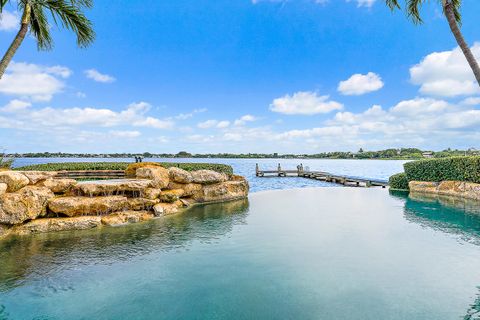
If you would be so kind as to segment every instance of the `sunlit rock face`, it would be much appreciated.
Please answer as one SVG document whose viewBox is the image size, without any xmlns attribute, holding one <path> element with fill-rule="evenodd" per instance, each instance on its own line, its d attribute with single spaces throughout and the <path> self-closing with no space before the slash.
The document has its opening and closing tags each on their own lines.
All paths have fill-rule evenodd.
<svg viewBox="0 0 480 320">
<path fill-rule="evenodd" d="M 25 221 L 37 218 L 46 215 L 46 208 L 48 201 L 54 197 L 53 191 L 43 187 L 27 186 L 14 193 L 6 193 L 0 197 L 0 223 L 12 225 L 23 223 Z"/>
<path fill-rule="evenodd" d="M 192 172 L 192 182 L 200 184 L 212 184 L 222 182 L 228 180 L 228 176 L 225 174 L 209 170 L 200 170 Z"/>
<path fill-rule="evenodd" d="M 52 192 L 57 193 L 66 193 L 72 190 L 72 189 L 77 183 L 77 181 L 73 179 L 56 179 L 50 178 L 35 184 L 38 186 L 42 186 L 47 188 L 51 190 Z"/>
<path fill-rule="evenodd" d="M 451 196 L 463 198 L 467 199 L 480 200 L 480 184 L 472 183 L 471 182 L 455 181 L 432 182 L 412 181 L 409 184 L 411 194 L 420 193 L 438 195 Z"/>
<path fill-rule="evenodd" d="M 114 195 L 123 193 L 128 192 L 140 192 L 152 186 L 152 181 L 143 179 L 125 179 L 123 180 L 109 180 L 101 181 L 85 182 L 81 182 L 75 185 L 73 192 L 79 195 L 89 196 L 106 195 Z"/>
<path fill-rule="evenodd" d="M 242 177 L 228 175 L 208 170 L 189 172 L 179 168 L 166 169 L 158 165 L 134 165 L 130 170 L 135 178 L 130 179 L 78 182 L 72 179 L 57 178 L 57 172 L 26 172 L 4 171 L 0 172 L 0 238 L 10 235 L 20 235 L 67 230 L 79 230 L 147 221 L 154 218 L 178 213 L 194 204 L 210 202 L 223 202 L 247 197 L 249 189 L 247 181 Z"/>
<path fill-rule="evenodd" d="M 30 181 L 26 176 L 18 172 L 12 171 L 0 171 L 0 183 L 5 183 L 7 186 L 7 192 L 15 192 L 28 185 L 29 185 Z"/>
<path fill-rule="evenodd" d="M 170 175 L 168 170 L 162 167 L 143 167 L 136 170 L 136 175 L 137 179 L 146 179 L 151 180 L 151 186 L 156 188 L 160 188 L 162 189 L 167 187 L 170 181 Z"/>
<path fill-rule="evenodd" d="M 103 215 L 127 209 L 129 205 L 127 197 L 121 196 L 101 196 L 97 197 L 60 197 L 52 199 L 48 204 L 48 208 L 52 213 L 65 215 L 71 217 L 87 215 Z"/>
</svg>

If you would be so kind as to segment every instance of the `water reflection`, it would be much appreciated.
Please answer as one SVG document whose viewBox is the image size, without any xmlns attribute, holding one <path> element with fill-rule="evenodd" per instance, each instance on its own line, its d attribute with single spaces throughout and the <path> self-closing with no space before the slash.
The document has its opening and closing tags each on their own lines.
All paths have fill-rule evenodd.
<svg viewBox="0 0 480 320">
<path fill-rule="evenodd" d="M 85 231 L 38 234 L 33 236 L 11 238 L 0 243 L 0 292 L 9 290 L 30 280 L 51 275 L 67 268 L 75 268 L 83 265 L 102 264 L 112 264 L 135 256 L 148 254 L 153 251 L 166 251 L 188 247 L 191 241 L 213 242 L 217 239 L 229 233 L 235 225 L 245 224 L 248 211 L 249 203 L 246 199 L 231 202 L 194 207 L 182 214 L 144 223 L 130 225 L 124 227 L 96 229 Z M 0 307 L 0 320 L 4 312 Z"/>
<path fill-rule="evenodd" d="M 422 227 L 431 228 L 439 231 L 457 235 L 463 240 L 480 246 L 480 202 L 471 200 L 448 196 L 409 193 L 409 195 L 401 192 L 390 191 L 391 195 L 404 201 L 404 215 L 407 220 L 421 225 Z"/>
</svg>

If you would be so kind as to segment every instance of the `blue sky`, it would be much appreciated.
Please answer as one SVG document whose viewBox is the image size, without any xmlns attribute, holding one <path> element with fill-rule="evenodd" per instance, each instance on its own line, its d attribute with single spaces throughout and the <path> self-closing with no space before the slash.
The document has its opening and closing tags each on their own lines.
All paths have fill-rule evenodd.
<svg viewBox="0 0 480 320">
<path fill-rule="evenodd" d="M 54 51 L 38 52 L 33 37 L 27 38 L 0 83 L 0 146 L 11 152 L 60 151 L 69 152 L 174 152 L 185 150 L 197 153 L 220 152 L 249 152 L 310 153 L 339 150 L 378 149 L 392 147 L 416 147 L 431 149 L 480 147 L 480 91 L 435 1 L 425 5 L 422 13 L 426 23 L 415 27 L 402 12 L 391 13 L 381 0 L 295 0 L 285 1 L 253 0 L 103 1 L 97 0 L 93 9 L 86 13 L 94 24 L 97 35 L 95 43 L 87 49 L 77 49 L 73 35 L 53 27 L 55 46 Z M 477 0 L 464 0 L 462 32 L 480 59 L 480 30 L 477 23 L 480 4 Z M 8 7 L 0 21 L 0 53 L 4 52 L 15 35 L 18 17 L 14 7 Z"/>
</svg>

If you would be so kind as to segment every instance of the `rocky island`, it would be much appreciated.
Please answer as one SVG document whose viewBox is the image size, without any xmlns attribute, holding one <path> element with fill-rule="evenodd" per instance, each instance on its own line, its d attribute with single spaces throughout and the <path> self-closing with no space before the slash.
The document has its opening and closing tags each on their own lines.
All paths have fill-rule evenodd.
<svg viewBox="0 0 480 320">
<path fill-rule="evenodd" d="M 249 185 L 244 177 L 208 170 L 187 171 L 176 167 L 165 168 L 158 163 L 133 164 L 126 171 L 127 175 L 125 179 L 81 181 L 61 177 L 57 171 L 0 171 L 0 238 L 8 236 L 57 231 L 90 229 L 105 226 L 114 226 L 144 221 L 163 216 L 177 213 L 195 204 L 204 203 L 229 201 L 248 197 Z"/>
</svg>

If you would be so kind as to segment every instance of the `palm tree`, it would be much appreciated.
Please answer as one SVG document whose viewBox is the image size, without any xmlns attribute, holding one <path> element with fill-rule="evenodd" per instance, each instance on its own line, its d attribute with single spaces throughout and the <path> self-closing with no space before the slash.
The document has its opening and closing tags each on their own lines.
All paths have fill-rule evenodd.
<svg viewBox="0 0 480 320">
<path fill-rule="evenodd" d="M 459 26 L 461 23 L 460 6 L 461 8 L 461 0 L 438 0 L 442 6 L 444 14 L 446 17 L 450 28 L 456 40 L 473 72 L 476 79 L 480 87 L 480 68 L 470 48 L 466 42 L 460 30 Z M 412 19 L 415 24 L 419 24 L 423 22 L 420 15 L 420 8 L 426 0 L 406 0 L 407 10 L 408 16 Z M 387 5 L 393 10 L 400 7 L 398 0 L 385 0 Z"/>
<path fill-rule="evenodd" d="M 20 28 L 15 38 L 0 62 L 0 79 L 1 79 L 7 67 L 29 31 L 36 38 L 38 50 L 50 50 L 53 46 L 53 39 L 51 38 L 49 22 L 47 16 L 50 12 L 54 23 L 74 32 L 77 38 L 77 45 L 80 47 L 85 47 L 92 43 L 95 37 L 91 22 L 82 12 L 82 8 L 91 8 L 93 4 L 93 0 L 18 0 L 19 11 L 23 12 L 21 22 Z M 6 3 L 10 0 L 0 0 L 0 13 Z"/>
</svg>

